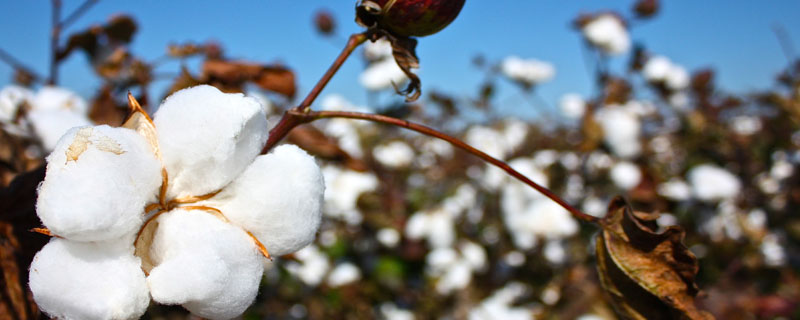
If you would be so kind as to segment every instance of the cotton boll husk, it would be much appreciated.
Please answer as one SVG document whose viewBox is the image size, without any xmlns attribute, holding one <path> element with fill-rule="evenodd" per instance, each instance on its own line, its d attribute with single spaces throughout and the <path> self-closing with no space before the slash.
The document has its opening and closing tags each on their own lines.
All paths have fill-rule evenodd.
<svg viewBox="0 0 800 320">
<path fill-rule="evenodd" d="M 14 85 L 9 85 L 0 90 L 0 122 L 9 122 L 13 121 L 21 105 L 27 102 L 28 103 L 32 100 L 33 96 L 32 91 L 26 88 Z"/>
<path fill-rule="evenodd" d="M 169 184 L 168 197 L 173 198 L 184 196 L 199 196 L 219 190 L 238 176 L 253 160 L 259 153 L 267 137 L 267 120 L 262 108 L 255 99 L 239 94 L 226 94 L 211 86 L 201 85 L 176 92 L 166 99 L 155 114 L 154 121 L 158 134 L 163 161 L 169 175 Z"/>
<path fill-rule="evenodd" d="M 304 247 L 313 241 L 321 221 L 321 210 L 325 186 L 322 173 L 312 157 L 295 145 L 281 145 L 266 155 L 260 156 L 235 180 L 221 192 L 202 204 L 219 209 L 234 224 L 253 233 L 272 255 L 279 256 L 294 252 Z"/>
<path fill-rule="evenodd" d="M 376 91 L 393 88 L 395 85 L 399 86 L 409 79 L 398 65 L 394 59 L 385 59 L 373 63 L 366 69 L 362 73 L 359 77 L 359 81 L 367 90 Z"/>
<path fill-rule="evenodd" d="M 241 228 L 225 222 L 211 213 L 203 210 L 192 210 L 176 209 L 157 217 L 158 228 L 154 236 L 150 251 L 150 258 L 155 266 L 150 272 L 147 281 L 154 301 L 164 304 L 180 304 L 195 315 L 212 319 L 229 319 L 241 315 L 254 300 L 257 293 L 263 271 L 263 257 L 257 250 L 252 238 Z"/>
<path fill-rule="evenodd" d="M 33 110 L 27 114 L 27 118 L 30 122 L 34 132 L 41 142 L 44 149 L 48 151 L 54 150 L 60 138 L 70 129 L 76 127 L 93 125 L 86 115 L 67 110 Z"/>
<path fill-rule="evenodd" d="M 145 139 L 134 131 L 126 128 L 115 128 L 104 126 L 73 128 L 59 141 L 55 149 L 47 158 L 46 177 L 38 188 L 37 213 L 45 226 L 56 235 L 75 241 L 98 241 L 112 239 L 137 232 L 143 221 L 144 207 L 155 200 L 161 181 L 161 166 Z"/>
<path fill-rule="evenodd" d="M 148 306 L 150 299 L 144 273 L 140 267 L 140 259 L 134 256 L 131 237 L 125 237 L 109 242 L 76 242 L 54 237 L 37 253 L 30 266 L 29 283 L 30 289 L 39 308 L 51 317 L 61 319 L 136 319 L 143 315 Z"/>
<path fill-rule="evenodd" d="M 32 110 L 49 111 L 60 110 L 73 112 L 77 114 L 86 115 L 88 112 L 88 104 L 82 97 L 71 91 L 60 87 L 46 86 L 40 89 L 34 97 L 32 103 Z"/>
</svg>

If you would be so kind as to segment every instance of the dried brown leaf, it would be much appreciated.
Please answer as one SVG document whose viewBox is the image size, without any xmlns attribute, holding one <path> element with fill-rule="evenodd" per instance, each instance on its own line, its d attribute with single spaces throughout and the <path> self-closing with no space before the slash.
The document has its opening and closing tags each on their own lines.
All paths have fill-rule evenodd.
<svg viewBox="0 0 800 320">
<path fill-rule="evenodd" d="M 694 279 L 699 267 L 695 257 L 682 242 L 685 232 L 679 227 L 670 227 L 662 233 L 657 233 L 654 221 L 658 214 L 634 213 L 624 199 L 618 197 L 611 201 L 607 215 L 601 222 L 603 230 L 598 236 L 596 244 L 598 267 L 602 285 L 611 298 L 613 306 L 620 317 L 626 319 L 713 319 L 710 313 L 696 309 L 694 298 L 698 292 Z"/>
<path fill-rule="evenodd" d="M 398 65 L 409 79 L 409 84 L 405 89 L 401 90 L 395 88 L 399 94 L 402 94 L 406 96 L 406 102 L 412 102 L 417 100 L 421 94 L 421 81 L 419 77 L 410 70 L 419 68 L 419 60 L 416 54 L 415 50 L 418 43 L 416 39 L 405 37 L 392 36 L 387 34 L 386 36 L 392 44 L 394 58 Z"/>
<path fill-rule="evenodd" d="M 289 142 L 297 145 L 311 154 L 317 157 L 332 161 L 338 161 L 342 163 L 347 167 L 353 170 L 360 171 L 364 171 L 368 168 L 360 159 L 356 159 L 340 148 L 335 140 L 327 136 L 319 130 L 311 126 L 301 126 L 294 129 L 290 132 L 287 138 Z"/>
<path fill-rule="evenodd" d="M 296 92 L 296 86 L 294 73 L 286 67 L 275 65 L 262 65 L 246 62 L 215 60 L 207 60 L 203 66 L 203 76 L 207 83 L 215 84 L 225 91 L 240 91 L 246 82 L 251 82 L 266 90 L 272 91 L 292 99 Z"/>
<path fill-rule="evenodd" d="M 95 123 L 99 125 L 104 124 L 112 126 L 120 126 L 127 115 L 127 110 L 117 105 L 117 103 L 112 94 L 112 89 L 108 86 L 104 86 L 93 100 L 89 114 L 89 118 Z"/>
</svg>

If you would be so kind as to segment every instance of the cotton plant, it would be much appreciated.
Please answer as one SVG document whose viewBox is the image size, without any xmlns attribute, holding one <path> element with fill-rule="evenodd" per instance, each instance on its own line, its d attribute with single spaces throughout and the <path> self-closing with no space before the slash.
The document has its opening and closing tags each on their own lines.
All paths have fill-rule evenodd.
<svg viewBox="0 0 800 320">
<path fill-rule="evenodd" d="M 132 99 L 134 112 L 122 127 L 88 126 L 72 128 L 60 139 L 47 159 L 46 175 L 38 190 L 37 213 L 52 239 L 35 257 L 30 268 L 30 287 L 39 308 L 52 317 L 62 319 L 134 319 L 144 314 L 151 298 L 157 303 L 181 305 L 195 315 L 211 319 L 228 319 L 240 316 L 255 299 L 267 257 L 283 255 L 297 251 L 312 242 L 320 223 L 324 186 L 322 173 L 312 157 L 294 145 L 282 145 L 265 155 L 258 155 L 267 137 L 266 116 L 258 101 L 240 94 L 225 94 L 210 86 L 199 86 L 176 92 L 163 102 L 152 120 Z"/>
<path fill-rule="evenodd" d="M 599 49 L 604 53 L 610 55 L 619 55 L 623 54 L 629 50 L 631 46 L 631 40 L 626 26 L 621 17 L 611 13 L 601 13 L 589 18 L 582 26 L 581 30 L 586 41 Z"/>
<path fill-rule="evenodd" d="M 548 81 L 552 79 L 555 75 L 556 71 L 554 66 L 547 62 L 535 59 L 524 59 L 517 56 L 511 56 L 504 58 L 500 65 L 500 69 L 503 75 L 507 77 L 511 80 L 523 85 L 525 87 L 529 88 Z"/>
</svg>

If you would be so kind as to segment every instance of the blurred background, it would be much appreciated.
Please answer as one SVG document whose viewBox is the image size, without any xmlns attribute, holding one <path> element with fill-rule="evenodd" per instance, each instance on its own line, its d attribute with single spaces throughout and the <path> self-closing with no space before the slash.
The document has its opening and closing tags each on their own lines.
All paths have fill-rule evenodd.
<svg viewBox="0 0 800 320">
<path fill-rule="evenodd" d="M 623 195 L 638 212 L 659 213 L 653 231 L 677 224 L 686 230 L 685 244 L 699 260 L 697 305 L 720 319 L 800 319 L 800 173 L 800 63 L 796 49 L 800 40 L 799 1 L 629 1 L 467 1 L 459 17 L 442 32 L 418 40 L 422 98 L 408 104 L 392 87 L 408 81 L 393 61 L 388 43 L 368 43 L 356 51 L 315 102 L 313 109 L 374 112 L 419 122 L 451 134 L 500 159 L 589 214 L 602 217 L 614 196 Z M 550 200 L 477 159 L 441 141 L 383 125 L 334 118 L 298 128 L 287 139 L 317 156 L 326 178 L 325 219 L 315 244 L 268 265 L 258 299 L 243 317 L 247 319 L 415 319 L 616 319 L 598 274 L 595 243 L 599 228 L 576 220 Z M 38 317 L 35 307 L 25 301 L 26 266 L 47 238 L 26 231 L 41 225 L 34 212 L 35 187 L 43 177 L 43 158 L 68 127 L 93 123 L 119 125 L 127 112 L 125 96 L 129 90 L 153 112 L 170 92 L 205 83 L 230 92 L 242 92 L 259 98 L 275 124 L 282 112 L 302 99 L 338 54 L 350 34 L 364 30 L 354 22 L 355 1 L 249 1 L 108 1 L 63 1 L 57 53 L 51 52 L 52 7 L 50 1 L 8 1 L 0 3 L 0 123 L 3 129 L 0 144 L 0 220 L 5 280 L 3 307 L 18 318 Z M 145 318 L 180 319 L 189 317 L 182 308 L 152 305 Z M 52 77 L 52 60 L 58 65 L 55 87 L 45 85 Z"/>
</svg>

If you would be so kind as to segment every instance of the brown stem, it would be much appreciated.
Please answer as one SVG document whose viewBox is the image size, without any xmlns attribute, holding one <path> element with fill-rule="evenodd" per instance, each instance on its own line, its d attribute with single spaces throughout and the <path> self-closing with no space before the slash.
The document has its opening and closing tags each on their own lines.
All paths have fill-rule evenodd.
<svg viewBox="0 0 800 320">
<path fill-rule="evenodd" d="M 60 28 L 65 29 L 74 22 L 90 8 L 100 0 L 87 0 L 83 3 L 63 20 L 60 23 Z"/>
<path fill-rule="evenodd" d="M 347 59 L 349 56 L 356 48 L 367 40 L 367 33 L 358 33 L 350 36 L 347 44 L 340 54 L 327 71 L 311 91 L 301 103 L 301 104 L 296 107 L 297 110 L 308 111 L 311 105 L 330 80 Z"/>
<path fill-rule="evenodd" d="M 357 119 L 388 124 L 401 127 L 443 140 L 478 157 L 487 162 L 503 170 L 510 175 L 535 189 L 555 202 L 567 210 L 577 219 L 592 223 L 599 223 L 599 218 L 587 214 L 572 206 L 553 192 L 529 179 L 514 169 L 504 162 L 493 157 L 485 153 L 454 137 L 445 134 L 429 127 L 404 120 L 381 115 L 352 112 L 336 111 L 319 111 L 299 112 L 291 110 L 286 113 L 292 114 L 292 117 L 302 118 L 306 123 L 317 119 L 330 118 L 342 118 Z"/>
<path fill-rule="evenodd" d="M 58 72 L 58 54 L 59 48 L 58 43 L 60 38 L 61 26 L 60 20 L 61 10 L 61 0 L 51 0 L 52 6 L 52 12 L 51 19 L 52 25 L 50 46 L 51 44 L 51 56 L 49 74 L 48 84 L 53 85 L 57 84 Z"/>
</svg>

